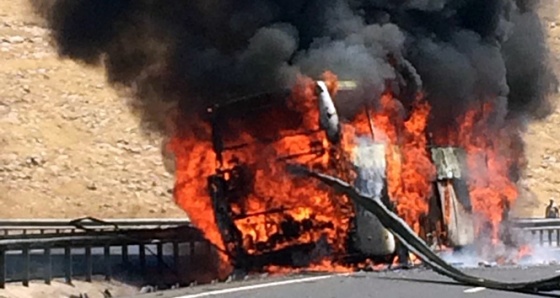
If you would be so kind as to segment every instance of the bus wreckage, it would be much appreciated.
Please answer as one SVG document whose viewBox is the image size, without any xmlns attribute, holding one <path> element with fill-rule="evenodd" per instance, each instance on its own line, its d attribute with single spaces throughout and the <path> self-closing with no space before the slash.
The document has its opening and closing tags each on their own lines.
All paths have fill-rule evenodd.
<svg viewBox="0 0 560 298">
<path fill-rule="evenodd" d="M 496 289 L 525 292 L 546 291 L 560 289 L 560 277 L 528 283 L 504 283 L 472 277 L 465 274 L 444 262 L 426 243 L 433 247 L 433 242 L 457 249 L 473 244 L 475 236 L 471 203 L 465 179 L 465 153 L 461 148 L 431 146 L 429 150 L 437 174 L 433 182 L 434 194 L 430 200 L 428 216 L 423 220 L 420 235 L 412 230 L 405 222 L 394 213 L 395 207 L 388 195 L 386 182 L 382 173 L 386 170 L 386 150 L 396 150 L 383 143 L 370 142 L 356 153 L 352 162 L 356 175 L 353 186 L 330 175 L 317 172 L 314 164 L 303 164 L 297 159 L 306 156 L 341 156 L 334 153 L 328 153 L 322 144 L 321 135 L 325 136 L 333 149 L 341 143 L 341 118 L 325 82 L 317 80 L 314 91 L 318 102 L 319 131 L 295 130 L 288 136 L 261 137 L 257 142 L 273 144 L 298 134 L 305 135 L 310 141 L 307 150 L 280 156 L 268 162 L 282 164 L 285 169 L 295 177 L 308 176 L 319 180 L 335 189 L 335 195 L 345 194 L 350 200 L 352 215 L 343 252 L 334 257 L 340 264 L 357 264 L 366 259 L 383 260 L 390 263 L 397 255 L 401 261 L 408 261 L 409 250 L 431 268 L 462 283 Z M 320 250 L 324 246 L 320 241 L 293 241 L 310 230 L 333 229 L 329 223 L 285 216 L 279 226 L 265 242 L 248 242 L 238 221 L 250 221 L 251 217 L 284 213 L 288 209 L 278 208 L 250 214 L 239 207 L 250 192 L 256 175 L 240 156 L 249 143 L 237 143 L 236 136 L 241 132 L 230 129 L 229 124 L 248 121 L 251 126 L 252 116 L 257 112 L 282 109 L 291 90 L 282 92 L 268 93 L 234 100 L 208 108 L 208 114 L 212 129 L 212 143 L 218 166 L 215 173 L 208 178 L 208 188 L 217 224 L 223 240 L 226 252 L 234 268 L 241 274 L 258 271 L 269 266 L 307 267 L 321 255 Z M 354 88 L 353 82 L 341 82 L 339 97 Z M 336 167 L 341 160 L 333 160 Z"/>
<path fill-rule="evenodd" d="M 267 110 L 272 110 L 284 106 L 291 91 L 275 92 L 236 99 L 207 109 L 212 129 L 212 142 L 218 166 L 215 174 L 208 177 L 208 187 L 217 223 L 228 254 L 235 268 L 243 272 L 258 270 L 269 265 L 306 267 L 313 261 L 313 257 L 302 257 L 311 254 L 318 248 L 318 242 L 299 242 L 283 246 L 288 234 L 293 238 L 310 229 L 318 230 L 331 228 L 328 223 L 317 224 L 304 220 L 299 222 L 288 218 L 282 225 L 282 231 L 272 236 L 267 243 L 256 243 L 249 249 L 236 222 L 267 213 L 282 213 L 284 210 L 265 210 L 256 214 L 247 214 L 234 206 L 252 191 L 248 187 L 255 178 L 250 169 L 236 154 L 252 144 L 238 144 L 235 135 L 240 132 L 231 132 L 231 121 L 243 122 L 256 113 L 265 114 Z M 446 147 L 430 147 L 432 158 L 437 170 L 437 179 L 433 181 L 435 193 L 430 202 L 429 215 L 423 223 L 423 237 L 432 239 L 449 247 L 458 248 L 472 244 L 474 237 L 470 200 L 464 179 L 464 159 L 460 148 Z M 341 263 L 359 263 L 368 258 L 390 263 L 397 255 L 402 264 L 408 264 L 408 252 L 395 238 L 394 234 L 380 222 L 373 212 L 354 202 L 352 206 L 353 214 L 344 253 L 337 257 Z M 321 135 L 325 135 L 332 148 L 340 145 L 341 139 L 341 117 L 337 111 L 335 104 L 324 81 L 315 81 L 315 91 L 319 116 L 318 130 L 296 132 L 308 136 L 311 141 L 307 150 L 289 155 L 284 155 L 270 161 L 274 163 L 289 164 L 299 157 L 307 155 L 318 156 L 327 154 L 321 140 Z M 383 143 L 372 142 L 366 147 L 367 160 L 379 171 L 386 171 L 385 150 L 396 150 Z M 382 194 L 379 198 L 388 209 L 393 210 L 394 205 L 389 198 L 385 181 L 379 181 L 379 187 Z M 356 88 L 355 82 L 343 81 L 339 83 L 338 96 L 343 96 Z M 357 175 L 355 186 L 368 193 L 367 184 L 371 177 Z M 264 143 L 274 143 L 282 140 L 269 138 L 263 138 L 258 141 Z M 226 156 L 231 157 L 229 161 L 224 160 Z"/>
<path fill-rule="evenodd" d="M 391 231 L 392 234 L 400 240 L 402 244 L 415 254 L 430 268 L 438 273 L 451 278 L 459 283 L 471 286 L 483 287 L 491 289 L 525 293 L 532 293 L 556 291 L 560 290 L 560 275 L 549 278 L 527 282 L 503 282 L 472 276 L 465 273 L 448 264 L 429 248 L 423 240 L 418 237 L 402 219 L 388 209 L 379 197 L 366 196 L 349 184 L 335 177 L 319 173 L 297 165 L 288 166 L 295 175 L 305 175 L 318 180 L 328 185 L 340 193 L 346 195 L 359 205 L 376 216 L 384 227 Z"/>
</svg>

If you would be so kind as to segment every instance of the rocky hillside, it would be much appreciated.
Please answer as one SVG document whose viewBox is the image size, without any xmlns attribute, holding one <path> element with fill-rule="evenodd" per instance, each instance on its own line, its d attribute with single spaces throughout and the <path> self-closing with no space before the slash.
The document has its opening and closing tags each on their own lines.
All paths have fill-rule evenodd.
<svg viewBox="0 0 560 298">
<path fill-rule="evenodd" d="M 120 96 L 106 84 L 102 70 L 89 68 L 66 60 L 59 60 L 49 42 L 48 33 L 35 18 L 27 6 L 27 0 L 0 0 L 0 88 L 0 179 L 0 218 L 65 217 L 75 217 L 87 215 L 103 217 L 183 217 L 184 213 L 173 203 L 171 193 L 173 179 L 165 170 L 162 164 L 160 138 L 156 135 L 144 135 L 137 120 L 126 107 L 126 98 Z"/>
<path fill-rule="evenodd" d="M 544 215 L 544 209 L 550 198 L 560 204 L 560 107 L 557 103 L 560 98 L 560 94 L 555 94 L 551 99 L 556 105 L 556 109 L 547 119 L 531 124 L 525 138 L 527 145 L 527 156 L 529 164 L 526 175 L 526 179 L 521 184 L 522 196 L 515 211 L 518 215 L 529 217 L 533 216 L 540 217 Z M 560 75 L 560 1 L 556 0 L 546 1 L 542 0 L 540 13 L 548 35 L 548 43 L 552 53 L 551 63 L 557 75 Z"/>
</svg>

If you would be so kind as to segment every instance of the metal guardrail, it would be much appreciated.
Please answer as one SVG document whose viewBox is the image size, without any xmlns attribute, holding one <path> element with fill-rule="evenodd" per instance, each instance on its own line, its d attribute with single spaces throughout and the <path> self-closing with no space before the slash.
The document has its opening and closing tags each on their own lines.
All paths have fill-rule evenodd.
<svg viewBox="0 0 560 298">
<path fill-rule="evenodd" d="M 83 218 L 75 220 L 41 219 L 35 220 L 0 220 L 0 258 L 0 288 L 4 288 L 7 282 L 22 282 L 24 286 L 28 286 L 31 279 L 43 279 L 49 285 L 53 277 L 63 277 L 67 283 L 71 283 L 73 278 L 82 277 L 91 282 L 93 275 L 103 275 L 109 280 L 114 274 L 123 275 L 132 268 L 135 274 L 163 280 L 162 276 L 172 276 L 173 283 L 181 283 L 185 271 L 185 265 L 192 267 L 198 260 L 197 252 L 201 251 L 207 253 L 211 251 L 211 247 L 198 230 L 191 226 L 189 220 L 179 219 L 123 219 L 101 220 L 93 218 Z"/>
<path fill-rule="evenodd" d="M 549 227 L 560 227 L 560 218 L 556 219 L 540 218 L 518 218 L 512 220 L 514 227 L 521 228 L 528 228 Z"/>
<path fill-rule="evenodd" d="M 71 220 L 65 219 L 16 219 L 0 220 L 0 235 L 23 234 L 68 233 L 75 233 L 87 231 L 99 231 L 141 229 L 168 228 L 180 226 L 191 226 L 190 220 L 184 219 L 99 219 L 91 217 L 86 217 Z"/>
<path fill-rule="evenodd" d="M 107 279 L 131 270 L 136 274 L 140 273 L 158 281 L 163 276 L 173 276 L 173 280 L 180 282 L 185 280 L 184 275 L 190 270 L 195 270 L 199 267 L 209 267 L 208 258 L 213 248 L 193 226 L 185 219 L 116 219 L 102 220 L 88 217 L 73 220 L 49 219 L 28 219 L 0 220 L 0 288 L 4 288 L 7 282 L 22 282 L 26 287 L 32 279 L 43 279 L 48 285 L 54 277 L 63 277 L 67 283 L 71 283 L 73 278 L 82 278 L 90 282 L 93 275 L 103 275 Z M 512 220 L 513 228 L 520 230 L 533 242 L 543 246 L 560 247 L 560 219 L 520 218 Z"/>
<path fill-rule="evenodd" d="M 516 218 L 511 221 L 513 228 L 521 231 L 523 238 L 533 244 L 550 247 L 560 248 L 560 219 L 536 218 Z"/>
</svg>

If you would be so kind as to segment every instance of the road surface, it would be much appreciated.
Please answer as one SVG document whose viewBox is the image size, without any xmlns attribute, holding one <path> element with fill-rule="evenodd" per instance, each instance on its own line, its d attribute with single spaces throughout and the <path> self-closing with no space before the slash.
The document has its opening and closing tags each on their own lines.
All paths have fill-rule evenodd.
<svg viewBox="0 0 560 298">
<path fill-rule="evenodd" d="M 257 298 L 289 298 L 293 297 L 322 298 L 338 297 L 347 298 L 383 297 L 390 298 L 410 297 L 419 298 L 450 297 L 448 298 L 463 297 L 515 298 L 520 297 L 539 297 L 534 295 L 496 291 L 480 288 L 458 285 L 448 278 L 440 276 L 427 269 L 411 269 L 413 270 L 373 273 L 360 272 L 346 275 L 324 274 L 313 274 L 284 277 L 274 277 L 256 278 L 242 282 L 236 282 L 212 285 L 205 285 L 151 294 L 138 295 L 134 298 L 201 298 L 205 297 L 244 298 L 252 297 Z M 465 269 L 469 274 L 505 281 L 522 281 L 542 278 L 560 274 L 560 266 L 542 266 L 529 268 L 517 267 L 512 267 Z M 544 297 L 560 297 L 560 292 L 543 294 Z"/>
</svg>

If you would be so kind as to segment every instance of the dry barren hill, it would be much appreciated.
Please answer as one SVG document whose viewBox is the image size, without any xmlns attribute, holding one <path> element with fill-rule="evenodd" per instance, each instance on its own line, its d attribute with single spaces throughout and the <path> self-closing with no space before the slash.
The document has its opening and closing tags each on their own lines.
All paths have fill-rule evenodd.
<svg viewBox="0 0 560 298">
<path fill-rule="evenodd" d="M 48 33 L 37 21 L 28 8 L 26 0 L 0 0 L 0 203 L 0 217 L 18 218 L 49 217 L 75 217 L 87 215 L 103 217 L 183 217 L 184 213 L 175 205 L 170 192 L 173 184 L 173 177 L 165 172 L 160 153 L 160 138 L 155 135 L 144 135 L 139 128 L 139 123 L 126 106 L 126 98 L 121 97 L 105 83 L 104 75 L 100 69 L 92 69 L 67 60 L 60 60 L 48 42 Z"/>
<path fill-rule="evenodd" d="M 181 217 L 185 214 L 175 206 L 171 198 L 172 177 L 165 172 L 161 159 L 159 136 L 142 134 L 137 119 L 127 110 L 125 97 L 120 96 L 106 84 L 101 70 L 86 67 L 71 61 L 58 59 L 53 49 L 49 46 L 47 32 L 29 10 L 26 0 L 0 0 L 0 203 L 0 218 L 71 217 L 88 215 L 102 217 Z M 530 169 L 523 187 L 531 189 L 532 197 L 519 206 L 520 213 L 526 216 L 541 214 L 543 205 L 550 198 L 560 199 L 560 109 L 543 122 L 532 124 L 528 136 Z M 556 13 L 557 0 L 543 1 L 543 16 L 550 35 L 549 40 L 556 57 L 560 52 L 560 17 Z M 558 70 L 558 58 L 553 61 Z"/>
<path fill-rule="evenodd" d="M 546 120 L 531 123 L 525 138 L 527 145 L 527 156 L 529 164 L 526 175 L 526 179 L 520 184 L 522 196 L 515 211 L 520 216 L 535 216 L 540 217 L 544 215 L 544 209 L 549 199 L 554 199 L 560 204 L 560 104 L 558 104 L 560 94 L 553 94 L 551 99 L 557 108 Z M 540 12 L 544 26 L 548 34 L 548 43 L 551 50 L 551 63 L 556 75 L 560 76 L 560 0 L 540 0 Z"/>
</svg>

